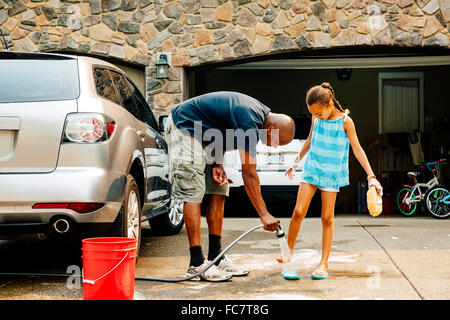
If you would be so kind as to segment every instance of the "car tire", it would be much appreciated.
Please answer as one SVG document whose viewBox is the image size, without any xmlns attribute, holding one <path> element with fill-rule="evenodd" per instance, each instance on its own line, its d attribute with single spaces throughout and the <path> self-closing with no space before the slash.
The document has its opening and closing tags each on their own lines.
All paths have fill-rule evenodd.
<svg viewBox="0 0 450 320">
<path fill-rule="evenodd" d="M 149 223 L 152 231 L 158 234 L 165 235 L 174 235 L 178 234 L 181 230 L 183 226 L 184 222 L 183 215 L 183 202 L 171 200 L 168 211 L 153 218 L 149 219 Z"/>
<path fill-rule="evenodd" d="M 114 222 L 110 232 L 111 236 L 132 238 L 137 239 L 137 243 L 136 254 L 139 255 L 139 252 L 141 240 L 141 225 L 142 209 L 139 194 L 138 186 L 132 175 L 128 175 L 127 179 L 127 183 L 122 206 Z"/>
</svg>

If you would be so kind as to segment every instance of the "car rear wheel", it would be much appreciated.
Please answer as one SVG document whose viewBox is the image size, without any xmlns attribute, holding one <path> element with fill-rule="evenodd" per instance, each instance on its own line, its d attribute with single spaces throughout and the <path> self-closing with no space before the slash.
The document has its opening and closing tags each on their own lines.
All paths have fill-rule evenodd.
<svg viewBox="0 0 450 320">
<path fill-rule="evenodd" d="M 138 186 L 132 175 L 128 175 L 126 190 L 122 206 L 120 211 L 112 227 L 111 232 L 111 236 L 132 238 L 137 240 L 137 256 L 139 253 L 141 238 L 141 221 L 142 211 Z"/>
<path fill-rule="evenodd" d="M 183 212 L 184 202 L 178 201 L 172 199 L 168 211 L 149 220 L 149 224 L 154 232 L 165 235 L 173 235 L 178 234 L 181 230 L 183 226 L 184 222 L 183 216 Z"/>
</svg>

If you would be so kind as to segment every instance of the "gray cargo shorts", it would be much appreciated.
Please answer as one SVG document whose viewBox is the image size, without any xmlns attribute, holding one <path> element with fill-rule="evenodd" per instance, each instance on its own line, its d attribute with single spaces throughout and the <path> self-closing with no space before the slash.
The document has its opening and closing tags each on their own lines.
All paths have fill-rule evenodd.
<svg viewBox="0 0 450 320">
<path fill-rule="evenodd" d="M 184 202 L 197 203 L 201 203 L 205 194 L 215 194 L 229 196 L 229 187 L 228 183 L 224 185 L 220 186 L 213 182 L 212 173 L 213 165 L 206 165 L 206 153 L 202 144 L 188 133 L 177 128 L 173 122 L 171 114 L 169 115 L 165 127 L 165 138 L 168 145 L 170 176 L 169 180 L 172 185 L 172 194 L 175 198 Z"/>
</svg>

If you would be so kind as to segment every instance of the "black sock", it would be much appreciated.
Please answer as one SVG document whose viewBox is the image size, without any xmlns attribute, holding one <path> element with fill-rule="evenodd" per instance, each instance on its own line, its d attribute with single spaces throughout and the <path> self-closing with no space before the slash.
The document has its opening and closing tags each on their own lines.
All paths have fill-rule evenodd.
<svg viewBox="0 0 450 320">
<path fill-rule="evenodd" d="M 197 267 L 203 264 L 205 259 L 202 251 L 202 247 L 200 246 L 194 246 L 189 248 L 190 254 L 190 264 L 188 265 L 192 266 Z"/>
<path fill-rule="evenodd" d="M 208 260 L 212 261 L 213 260 L 220 254 L 221 250 L 221 236 L 210 234 L 209 237 L 209 243 Z M 216 265 L 220 262 L 221 258 L 220 260 L 216 262 Z"/>
</svg>

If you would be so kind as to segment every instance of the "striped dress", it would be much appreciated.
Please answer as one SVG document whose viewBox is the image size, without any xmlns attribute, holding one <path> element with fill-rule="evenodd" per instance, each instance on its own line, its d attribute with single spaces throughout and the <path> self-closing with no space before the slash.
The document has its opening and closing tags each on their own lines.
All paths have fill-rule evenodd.
<svg viewBox="0 0 450 320">
<path fill-rule="evenodd" d="M 314 120 L 313 129 L 310 148 L 304 166 L 302 176 L 303 181 L 316 186 L 331 188 L 337 188 L 349 185 L 349 172 L 348 167 L 349 145 L 349 140 L 343 125 L 345 120 L 341 116 L 338 120 L 323 120 L 316 118 Z"/>
</svg>

